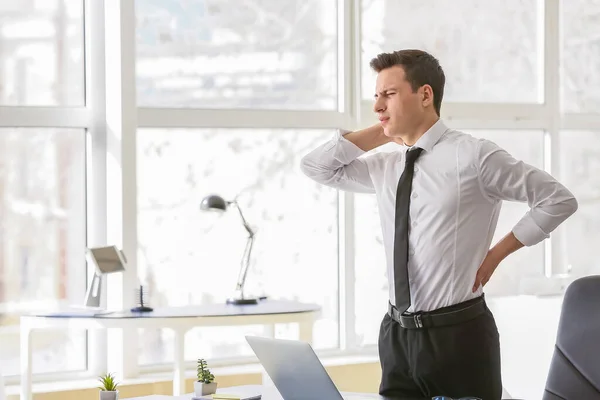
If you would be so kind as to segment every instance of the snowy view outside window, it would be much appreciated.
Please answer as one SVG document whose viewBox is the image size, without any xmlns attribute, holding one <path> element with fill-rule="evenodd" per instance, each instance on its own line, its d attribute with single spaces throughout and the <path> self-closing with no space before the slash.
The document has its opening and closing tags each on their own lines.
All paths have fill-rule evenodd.
<svg viewBox="0 0 600 400">
<path fill-rule="evenodd" d="M 27 0 L 9 1 L 0 1 L 0 105 L 39 106 L 84 106 L 84 69 L 83 2 L 79 0 Z"/>
<path fill-rule="evenodd" d="M 140 106 L 214 108 L 245 108 L 333 110 L 337 108 L 337 9 L 335 0 L 261 0 L 245 1 L 199 0 L 137 0 L 137 52 L 138 102 Z"/>
<path fill-rule="evenodd" d="M 598 114 L 600 107 L 600 52 L 600 0 L 569 0 L 561 2 L 563 23 L 562 27 L 563 33 L 563 41 L 561 63 L 561 95 L 563 111 L 569 112 Z"/>
<path fill-rule="evenodd" d="M 541 39 L 538 21 L 542 11 L 537 0 L 504 1 L 500 0 L 417 1 L 407 0 L 363 0 L 362 4 L 363 98 L 373 99 L 375 76 L 369 69 L 369 60 L 379 52 L 410 48 L 418 48 L 430 52 L 438 58 L 446 74 L 445 100 L 457 102 L 481 102 L 536 103 L 542 100 L 539 90 L 542 84 L 540 49 L 538 45 Z"/>
</svg>

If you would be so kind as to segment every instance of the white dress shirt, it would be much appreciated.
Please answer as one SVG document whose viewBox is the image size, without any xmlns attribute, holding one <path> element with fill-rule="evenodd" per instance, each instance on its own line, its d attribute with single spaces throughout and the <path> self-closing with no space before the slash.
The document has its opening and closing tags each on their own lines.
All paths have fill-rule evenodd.
<svg viewBox="0 0 600 400">
<path fill-rule="evenodd" d="M 527 202 L 530 209 L 514 227 L 512 231 L 517 239 L 526 246 L 532 246 L 547 238 L 555 228 L 577 210 L 577 202 L 572 193 L 549 174 L 514 158 L 494 143 L 447 127 L 440 118 L 413 146 L 425 149 L 415 163 L 409 217 L 409 260 L 408 265 L 411 305 L 408 311 L 428 311 L 462 302 L 481 295 L 483 289 L 472 292 L 477 271 L 490 248 L 503 200 Z M 345 191 L 376 194 L 378 204 L 389 280 L 389 300 L 395 306 L 394 285 L 394 265 L 395 197 L 397 185 L 404 168 L 407 146 L 399 146 L 398 150 L 368 154 L 344 137 L 341 131 L 335 137 L 304 156 L 301 162 L 302 172 L 319 183 Z"/>
</svg>

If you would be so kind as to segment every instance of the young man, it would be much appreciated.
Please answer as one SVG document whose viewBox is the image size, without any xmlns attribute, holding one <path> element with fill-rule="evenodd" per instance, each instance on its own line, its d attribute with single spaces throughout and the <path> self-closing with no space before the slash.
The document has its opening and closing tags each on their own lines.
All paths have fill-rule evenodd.
<svg viewBox="0 0 600 400">
<path fill-rule="evenodd" d="M 448 128 L 439 117 L 445 82 L 443 70 L 433 56 L 421 50 L 404 50 L 377 55 L 369 64 L 378 73 L 374 109 L 380 123 L 362 130 L 341 134 L 304 156 L 300 167 L 307 176 L 320 183 L 345 191 L 374 193 L 378 200 L 389 279 L 389 308 L 381 323 L 379 339 L 379 352 L 382 371 L 380 395 L 415 397 L 442 395 L 455 397 L 474 396 L 487 400 L 500 399 L 502 390 L 500 364 L 499 337 L 494 318 L 486 305 L 482 289 L 503 259 L 523 246 L 532 246 L 547 238 L 554 229 L 576 211 L 577 203 L 572 193 L 547 173 L 516 159 L 492 142 Z M 526 202 L 531 208 L 505 237 L 490 249 L 501 206 L 503 200 Z M 401 145 L 397 151 L 373 153 L 360 158 L 364 153 L 391 141 Z"/>
</svg>

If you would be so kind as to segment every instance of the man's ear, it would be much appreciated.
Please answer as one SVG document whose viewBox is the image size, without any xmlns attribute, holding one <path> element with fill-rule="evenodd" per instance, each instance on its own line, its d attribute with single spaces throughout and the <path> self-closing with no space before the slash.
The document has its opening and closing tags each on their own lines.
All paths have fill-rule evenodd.
<svg viewBox="0 0 600 400">
<path fill-rule="evenodd" d="M 421 87 L 422 102 L 422 105 L 425 107 L 429 106 L 434 104 L 433 103 L 434 95 L 432 87 L 427 84 Z"/>
</svg>

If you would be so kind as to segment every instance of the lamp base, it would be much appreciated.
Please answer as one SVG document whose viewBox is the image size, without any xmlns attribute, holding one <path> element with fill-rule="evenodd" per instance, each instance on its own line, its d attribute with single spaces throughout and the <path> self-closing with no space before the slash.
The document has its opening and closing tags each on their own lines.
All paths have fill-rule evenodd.
<svg viewBox="0 0 600 400">
<path fill-rule="evenodd" d="M 136 306 L 138 307 L 131 308 L 130 311 L 133 312 L 152 312 L 153 310 L 153 308 L 146 306 Z"/>
<path fill-rule="evenodd" d="M 258 298 L 230 298 L 226 300 L 227 304 L 236 305 L 245 305 L 258 304 L 259 300 Z"/>
</svg>

